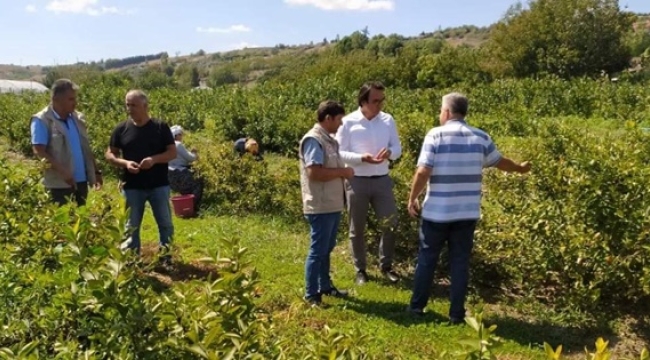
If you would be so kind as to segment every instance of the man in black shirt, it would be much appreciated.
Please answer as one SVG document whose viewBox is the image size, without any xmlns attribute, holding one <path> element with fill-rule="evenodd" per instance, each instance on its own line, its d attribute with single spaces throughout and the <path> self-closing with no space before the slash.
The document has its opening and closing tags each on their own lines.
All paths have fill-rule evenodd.
<svg viewBox="0 0 650 360">
<path fill-rule="evenodd" d="M 114 165 L 122 168 L 121 180 L 124 184 L 123 189 L 126 200 L 126 206 L 131 210 L 127 226 L 133 230 L 131 237 L 123 246 L 136 250 L 139 254 L 141 245 L 139 231 L 146 203 L 150 203 L 159 231 L 161 249 L 167 250 L 174 232 L 169 201 L 170 191 L 168 179 L 168 162 L 176 158 L 176 147 L 170 128 L 165 122 L 149 117 L 147 96 L 141 90 L 130 90 L 126 96 L 126 105 L 129 118 L 116 126 L 111 135 L 109 148 L 106 153 L 106 159 Z M 160 259 L 166 265 L 171 265 L 171 256 L 167 254 Z"/>
</svg>

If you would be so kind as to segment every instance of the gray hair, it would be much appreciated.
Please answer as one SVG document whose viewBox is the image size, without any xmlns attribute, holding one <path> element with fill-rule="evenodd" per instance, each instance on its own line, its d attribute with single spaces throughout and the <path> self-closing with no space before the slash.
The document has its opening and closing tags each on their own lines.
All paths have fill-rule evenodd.
<svg viewBox="0 0 650 360">
<path fill-rule="evenodd" d="M 133 96 L 134 96 L 140 99 L 144 104 L 148 104 L 148 98 L 144 91 L 137 89 L 127 91 L 126 98 Z"/>
<path fill-rule="evenodd" d="M 469 108 L 468 99 L 465 95 L 457 92 L 453 92 L 443 96 L 442 101 L 442 107 L 448 109 L 452 114 L 456 114 L 466 116 L 468 112 L 468 106 Z"/>
<path fill-rule="evenodd" d="M 68 79 L 57 79 L 52 85 L 51 89 L 52 93 L 51 94 L 52 98 L 60 96 L 70 91 L 76 91 L 79 89 L 77 85 Z"/>
</svg>

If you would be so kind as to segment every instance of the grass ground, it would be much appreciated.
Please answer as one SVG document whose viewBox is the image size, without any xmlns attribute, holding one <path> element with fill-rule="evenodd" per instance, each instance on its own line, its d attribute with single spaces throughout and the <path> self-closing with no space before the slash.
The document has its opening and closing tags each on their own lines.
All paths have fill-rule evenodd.
<svg viewBox="0 0 650 360">
<path fill-rule="evenodd" d="M 182 263 L 188 263 L 219 247 L 219 238 L 239 237 L 243 246 L 249 249 L 249 258 L 261 276 L 261 283 L 259 304 L 271 313 L 278 329 L 288 336 L 303 337 L 326 326 L 340 330 L 359 330 L 368 336 L 365 346 L 369 354 L 381 358 L 419 359 L 428 358 L 440 351 L 457 349 L 456 340 L 473 335 L 469 327 L 451 327 L 444 324 L 448 303 L 445 299 L 435 299 L 424 319 L 415 318 L 404 312 L 411 292 L 405 284 L 394 286 L 380 280 L 371 282 L 361 287 L 352 286 L 354 273 L 349 261 L 349 251 L 344 241 L 337 246 L 333 255 L 333 278 L 338 288 L 352 289 L 352 296 L 345 300 L 326 298 L 327 309 L 312 309 L 302 304 L 304 261 L 308 247 L 308 226 L 292 225 L 280 220 L 260 217 L 237 218 L 221 217 L 207 217 L 202 219 L 175 219 L 177 233 L 176 244 L 181 250 L 179 255 Z M 532 350 L 513 341 L 508 341 L 502 350 L 508 357 L 525 359 L 538 358 L 541 352 Z M 143 240 L 155 245 L 157 232 L 152 216 L 148 211 L 143 229 Z M 371 271 L 371 275 L 378 276 L 378 271 Z"/>
<path fill-rule="evenodd" d="M 304 262 L 308 247 L 308 226 L 304 223 L 291 223 L 271 217 L 208 217 L 188 219 L 174 218 L 179 265 L 187 271 L 200 275 L 203 271 L 182 265 L 219 249 L 221 239 L 238 238 L 249 251 L 248 256 L 261 277 L 258 304 L 271 313 L 278 330 L 286 336 L 298 338 L 315 334 L 325 326 L 332 328 L 368 335 L 363 344 L 368 354 L 376 358 L 397 359 L 414 359 L 433 358 L 442 351 L 454 351 L 459 349 L 459 340 L 476 337 L 470 326 L 452 327 L 445 324 L 449 304 L 445 282 L 438 283 L 426 315 L 422 318 L 413 317 L 404 311 L 410 297 L 410 287 L 413 270 L 407 266 L 400 269 L 405 280 L 395 286 L 382 280 L 377 269 L 370 269 L 370 276 L 377 280 L 360 287 L 353 284 L 354 271 L 345 234 L 339 234 L 339 243 L 332 255 L 332 278 L 338 288 L 352 290 L 351 296 L 346 300 L 325 298 L 327 307 L 323 309 L 311 309 L 302 303 Z M 626 330 L 623 323 L 617 324 L 620 333 L 626 333 L 623 339 L 605 328 L 571 325 L 571 314 L 558 314 L 539 306 L 517 302 L 507 305 L 474 289 L 468 302 L 471 308 L 484 307 L 486 324 L 497 324 L 497 334 L 506 341 L 499 349 L 499 359 L 544 359 L 543 342 L 547 341 L 555 347 L 563 343 L 564 353 L 571 358 L 584 358 L 584 346 L 593 349 L 594 342 L 599 335 L 610 341 L 610 345 L 622 353 L 629 351 L 638 353 L 644 344 L 643 339 Z M 143 241 L 155 248 L 157 232 L 151 211 L 147 210 L 143 227 Z M 171 276 L 182 280 L 187 276 Z"/>
</svg>

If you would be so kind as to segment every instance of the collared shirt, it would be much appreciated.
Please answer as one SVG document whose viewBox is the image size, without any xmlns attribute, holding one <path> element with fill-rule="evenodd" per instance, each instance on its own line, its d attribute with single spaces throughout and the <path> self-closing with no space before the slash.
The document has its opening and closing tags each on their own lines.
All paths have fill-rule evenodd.
<svg viewBox="0 0 650 360">
<path fill-rule="evenodd" d="M 340 126 L 337 132 L 336 137 L 340 147 L 340 154 L 343 161 L 354 169 L 356 176 L 376 176 L 387 175 L 389 171 L 389 163 L 387 160 L 379 164 L 373 164 L 362 162 L 362 156 L 367 153 L 375 156 L 380 152 L 382 148 L 387 148 L 391 153 L 389 159 L 394 161 L 400 157 L 402 152 L 401 145 L 396 126 L 395 121 L 391 115 L 381 111 L 377 116 L 369 120 L 365 118 L 360 108 L 344 117 L 342 126 Z"/>
<path fill-rule="evenodd" d="M 87 181 L 85 165 L 81 143 L 80 136 L 75 122 L 70 113 L 66 118 L 63 118 L 53 110 L 52 110 L 57 120 L 61 122 L 66 132 L 66 137 L 71 150 L 73 169 L 73 177 L 76 182 L 83 182 Z M 49 137 L 49 133 L 47 127 L 40 121 L 33 117 L 31 124 L 31 139 L 32 145 L 48 145 Z"/>
<path fill-rule="evenodd" d="M 305 164 L 305 167 L 309 167 L 315 165 L 324 165 L 324 151 L 318 140 L 312 137 L 306 139 L 303 143 L 303 147 L 302 151 Z"/>
<path fill-rule="evenodd" d="M 417 166 L 431 168 L 432 170 L 422 208 L 422 218 L 435 222 L 445 222 L 480 219 L 480 210 L 482 175 L 482 168 L 494 166 L 499 162 L 502 156 L 489 136 L 481 130 L 470 126 L 463 120 L 450 120 L 442 126 L 431 129 L 425 137 L 418 161 Z"/>
</svg>

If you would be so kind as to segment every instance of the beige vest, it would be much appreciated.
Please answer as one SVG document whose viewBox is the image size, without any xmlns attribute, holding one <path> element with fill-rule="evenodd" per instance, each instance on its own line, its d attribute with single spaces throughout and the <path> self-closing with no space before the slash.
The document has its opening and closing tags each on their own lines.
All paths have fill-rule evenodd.
<svg viewBox="0 0 650 360">
<path fill-rule="evenodd" d="M 67 167 L 73 172 L 73 164 L 69 141 L 66 136 L 67 132 L 62 123 L 58 121 L 51 105 L 32 115 L 44 124 L 48 130 L 49 136 L 48 144 L 45 151 L 52 156 L 58 162 Z M 90 185 L 95 184 L 96 180 L 93 154 L 89 142 L 83 114 L 75 111 L 72 115 L 78 130 L 85 165 L 87 180 Z M 43 183 L 45 187 L 50 189 L 63 188 L 70 188 L 61 175 L 52 168 L 47 168 L 44 173 Z"/>
<path fill-rule="evenodd" d="M 324 162 L 323 167 L 328 168 L 343 168 L 344 164 L 339 154 L 339 147 L 337 141 L 331 136 L 318 123 L 301 139 L 299 147 L 300 171 L 301 186 L 304 214 L 312 214 L 327 213 L 343 211 L 344 205 L 344 181 L 341 177 L 326 182 L 310 180 L 307 175 L 302 149 L 303 142 L 310 137 L 315 138 L 321 146 L 324 152 Z"/>
</svg>

